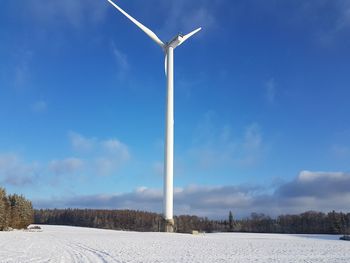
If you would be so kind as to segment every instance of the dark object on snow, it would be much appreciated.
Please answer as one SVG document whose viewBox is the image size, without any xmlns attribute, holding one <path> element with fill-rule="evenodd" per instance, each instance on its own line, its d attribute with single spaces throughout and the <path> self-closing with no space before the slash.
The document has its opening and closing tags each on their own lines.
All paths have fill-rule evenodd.
<svg viewBox="0 0 350 263">
<path fill-rule="evenodd" d="M 41 227 L 39 226 L 29 226 L 28 229 L 31 230 L 41 230 Z"/>
</svg>

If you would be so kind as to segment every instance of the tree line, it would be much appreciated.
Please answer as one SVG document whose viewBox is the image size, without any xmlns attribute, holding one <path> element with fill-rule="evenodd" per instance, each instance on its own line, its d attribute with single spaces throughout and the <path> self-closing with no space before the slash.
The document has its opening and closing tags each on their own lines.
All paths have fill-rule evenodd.
<svg viewBox="0 0 350 263">
<path fill-rule="evenodd" d="M 5 189 L 0 187 L 0 231 L 6 230 L 11 228 L 16 229 L 21 229 L 25 228 L 33 222 L 34 212 L 32 205 L 32 203 L 21 195 L 14 194 L 10 195 L 7 195 Z"/>
<path fill-rule="evenodd" d="M 163 227 L 163 219 L 162 215 L 156 213 L 133 210 L 108 210 L 86 209 L 42 209 L 34 211 L 34 223 L 39 224 L 66 225 L 108 229 L 138 231 L 151 232 L 162 231 Z M 183 233 L 190 232 L 194 229 L 207 232 L 211 232 L 215 229 L 219 229 L 218 222 L 195 216 L 182 215 L 174 217 L 176 231 Z"/>
<path fill-rule="evenodd" d="M 158 231 L 162 231 L 163 217 L 159 214 L 150 212 L 134 210 L 112 210 L 90 209 L 47 209 L 33 210 L 32 203 L 21 195 L 14 194 L 7 195 L 5 189 L 0 187 L 0 231 L 11 228 L 18 229 L 26 228 L 30 223 L 42 224 L 78 226 L 120 230 L 143 231 L 151 232 Z M 269 216 L 261 213 L 253 213 L 248 217 L 236 220 L 230 210 L 227 220 L 211 220 L 207 218 L 190 215 L 182 215 L 174 217 L 175 227 L 176 232 L 187 233 L 196 230 L 203 232 L 245 232 L 268 233 L 312 234 L 350 234 L 350 213 L 337 212 L 333 211 L 326 213 L 314 211 L 309 211 L 299 214 L 289 214 L 281 215 L 275 218 Z"/>
<path fill-rule="evenodd" d="M 272 218 L 264 214 L 252 213 L 249 218 L 238 220 L 233 220 L 230 225 L 230 218 L 227 224 L 228 224 L 230 231 L 248 232 L 267 233 L 278 233 L 301 234 L 349 234 L 350 228 L 350 213 L 337 212 L 333 211 L 325 213 L 314 211 L 308 211 L 300 214 L 288 215 L 290 214 L 281 215 L 276 218 Z"/>
<path fill-rule="evenodd" d="M 296 215 L 281 215 L 276 218 L 272 218 L 264 214 L 252 213 L 250 217 L 235 220 L 231 211 L 227 220 L 209 220 L 211 219 L 190 215 L 183 215 L 174 217 L 176 232 L 185 233 L 189 233 L 193 230 L 205 232 L 245 232 L 268 233 L 315 234 L 347 234 L 350 229 L 350 213 L 335 212 L 323 213 L 321 212 L 310 211 Z M 41 209 L 35 211 L 34 219 L 35 223 L 40 224 L 68 225 L 109 229 L 139 231 L 161 231 L 163 219 L 160 214 L 142 211 L 128 210 L 107 210 L 85 209 Z"/>
</svg>

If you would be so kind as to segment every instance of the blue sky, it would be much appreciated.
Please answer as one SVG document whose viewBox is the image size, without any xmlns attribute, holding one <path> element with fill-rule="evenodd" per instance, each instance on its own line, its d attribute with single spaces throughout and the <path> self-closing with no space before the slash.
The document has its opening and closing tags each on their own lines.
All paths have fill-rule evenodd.
<svg viewBox="0 0 350 263">
<path fill-rule="evenodd" d="M 175 51 L 175 213 L 193 213 L 210 217 L 226 216 L 230 209 L 240 217 L 255 211 L 270 214 L 300 212 L 311 209 L 326 211 L 333 209 L 347 210 L 350 199 L 350 111 L 349 107 L 350 59 L 350 2 L 345 0 L 297 1 L 251 0 L 147 1 L 115 1 L 128 12 L 155 32 L 165 42 L 179 32 L 186 33 L 200 26 L 203 30 Z M 0 184 L 10 192 L 22 193 L 32 200 L 36 207 L 130 208 L 161 212 L 164 135 L 165 91 L 164 56 L 159 47 L 107 2 L 102 0 L 24 1 L 0 1 Z"/>
</svg>

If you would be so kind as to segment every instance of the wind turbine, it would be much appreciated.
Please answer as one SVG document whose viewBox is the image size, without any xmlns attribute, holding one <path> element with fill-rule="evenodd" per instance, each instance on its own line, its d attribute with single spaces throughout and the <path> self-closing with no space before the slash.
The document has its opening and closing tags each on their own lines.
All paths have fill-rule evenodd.
<svg viewBox="0 0 350 263">
<path fill-rule="evenodd" d="M 202 29 L 200 27 L 186 35 L 179 34 L 169 41 L 164 43 L 158 38 L 156 34 L 127 13 L 112 1 L 107 1 L 111 4 L 137 26 L 162 48 L 165 54 L 165 73 L 167 77 L 167 88 L 166 111 L 165 143 L 164 173 L 164 187 L 163 214 L 165 222 L 164 223 L 164 228 L 165 232 L 174 232 L 173 207 L 173 182 L 174 138 L 174 75 L 173 73 L 174 49 L 184 43 L 188 39 Z"/>
</svg>

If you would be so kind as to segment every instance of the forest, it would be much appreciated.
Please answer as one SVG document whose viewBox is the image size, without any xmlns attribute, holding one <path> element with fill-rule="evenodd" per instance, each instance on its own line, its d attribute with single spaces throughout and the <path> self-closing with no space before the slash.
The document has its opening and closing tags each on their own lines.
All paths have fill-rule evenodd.
<svg viewBox="0 0 350 263">
<path fill-rule="evenodd" d="M 0 231 L 14 229 L 21 229 L 25 228 L 33 222 L 34 212 L 32 205 L 32 203 L 21 195 L 14 194 L 10 195 L 7 195 L 5 189 L 0 187 Z"/>
<path fill-rule="evenodd" d="M 252 213 L 249 217 L 243 219 L 235 220 L 230 211 L 226 220 L 212 220 L 202 217 L 187 215 L 174 216 L 176 232 L 185 233 L 189 233 L 193 230 L 210 233 L 211 232 L 245 232 L 268 233 L 315 234 L 348 234 L 350 227 L 350 213 L 337 212 L 333 211 L 326 213 L 312 211 L 308 211 L 297 215 L 281 215 L 276 218 L 272 218 L 263 214 Z M 34 221 L 39 224 L 67 225 L 110 229 L 140 231 L 160 231 L 162 228 L 162 217 L 160 214 L 142 211 L 128 210 L 105 210 L 83 209 L 55 209 L 51 210 L 47 209 L 43 210 L 35 210 Z"/>
<path fill-rule="evenodd" d="M 67 225 L 74 226 L 90 227 L 107 229 L 124 230 L 139 231 L 150 232 L 161 231 L 163 219 L 161 215 L 156 213 L 142 211 L 128 210 L 105 210 L 83 209 L 55 209 L 51 210 L 47 209 L 43 210 L 35 210 L 34 221 L 37 224 Z M 177 232 L 185 233 L 190 232 L 195 229 L 199 229 L 206 232 L 213 232 L 214 229 L 220 229 L 224 232 L 224 226 L 218 222 L 195 216 L 183 215 L 174 217 Z"/>
</svg>

